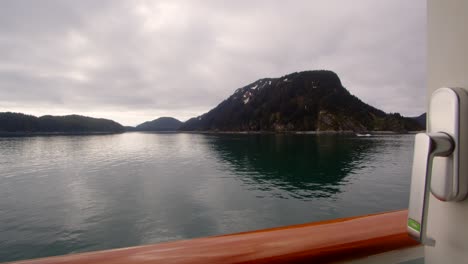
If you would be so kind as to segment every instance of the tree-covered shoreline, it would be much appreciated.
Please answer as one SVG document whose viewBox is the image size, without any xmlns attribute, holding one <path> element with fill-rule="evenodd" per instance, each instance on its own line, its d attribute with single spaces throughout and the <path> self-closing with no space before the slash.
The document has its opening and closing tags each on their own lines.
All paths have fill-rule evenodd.
<svg viewBox="0 0 468 264">
<path fill-rule="evenodd" d="M 60 133 L 64 134 L 81 133 L 117 133 L 125 131 L 124 127 L 120 124 L 114 121 L 107 119 L 89 117 L 77 115 L 55 116 L 47 115 L 39 117 L 20 113 L 4 112 L 0 114 L 0 134 L 11 134 L 15 133 L 20 134 L 55 134 Z"/>
</svg>

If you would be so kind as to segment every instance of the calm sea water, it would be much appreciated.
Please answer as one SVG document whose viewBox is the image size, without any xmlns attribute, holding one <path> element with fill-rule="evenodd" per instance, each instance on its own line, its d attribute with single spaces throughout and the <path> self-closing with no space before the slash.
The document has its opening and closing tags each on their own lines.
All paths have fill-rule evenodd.
<svg viewBox="0 0 468 264">
<path fill-rule="evenodd" d="M 338 135 L 222 135 L 126 133 L 115 135 L 83 136 L 51 136 L 0 138 L 0 261 L 6 261 L 113 248 L 243 231 L 407 208 L 414 135 L 377 136 L 368 138 Z"/>
</svg>

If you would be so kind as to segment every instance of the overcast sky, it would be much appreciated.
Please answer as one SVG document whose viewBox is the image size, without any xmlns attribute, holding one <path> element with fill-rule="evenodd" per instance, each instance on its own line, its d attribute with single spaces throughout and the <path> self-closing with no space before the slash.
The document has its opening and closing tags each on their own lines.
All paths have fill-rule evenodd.
<svg viewBox="0 0 468 264">
<path fill-rule="evenodd" d="M 420 115 L 424 111 L 425 97 L 426 11 L 425 1 L 390 0 L 290 1 L 173 1 L 116 1 L 74 0 L 38 1 L 4 0 L 0 2 L 0 111 L 12 111 L 38 115 L 50 114 L 59 115 L 75 113 L 89 116 L 109 118 L 126 125 L 133 125 L 162 116 L 172 116 L 184 121 L 208 111 L 239 88 L 263 77 L 279 77 L 295 71 L 326 69 L 335 71 L 346 88 L 364 101 L 387 112 L 398 112 L 408 116 Z"/>
</svg>

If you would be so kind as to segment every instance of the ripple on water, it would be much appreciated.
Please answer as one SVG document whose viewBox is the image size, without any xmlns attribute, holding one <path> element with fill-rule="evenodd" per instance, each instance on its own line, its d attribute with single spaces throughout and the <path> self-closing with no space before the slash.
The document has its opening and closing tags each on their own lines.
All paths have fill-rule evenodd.
<svg viewBox="0 0 468 264">
<path fill-rule="evenodd" d="M 189 134 L 125 133 L 117 135 L 95 136 L 70 136 L 0 139 L 0 261 L 6 261 L 148 243 L 242 231 L 405 208 L 407 205 L 413 136 L 359 138 L 343 136 L 289 135 L 211 135 Z"/>
</svg>

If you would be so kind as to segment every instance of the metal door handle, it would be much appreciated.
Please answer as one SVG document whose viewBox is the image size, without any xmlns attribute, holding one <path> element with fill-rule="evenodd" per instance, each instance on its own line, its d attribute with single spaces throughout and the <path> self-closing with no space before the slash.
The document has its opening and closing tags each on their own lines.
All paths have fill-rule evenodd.
<svg viewBox="0 0 468 264">
<path fill-rule="evenodd" d="M 435 245 L 435 241 L 427 236 L 427 221 L 429 209 L 429 199 L 431 195 L 440 201 L 445 202 L 462 201 L 466 199 L 468 192 L 468 148 L 462 146 L 468 139 L 468 95 L 464 89 L 443 87 L 438 89 L 432 94 L 429 105 L 427 133 L 416 134 L 414 152 L 409 209 L 407 228 L 409 235 L 425 245 Z"/>
<path fill-rule="evenodd" d="M 435 241 L 426 235 L 426 226 L 428 207 L 428 203 L 430 192 L 430 188 L 432 169 L 432 162 L 434 157 L 446 157 L 452 154 L 454 147 L 454 143 L 451 137 L 445 133 L 420 133 L 416 135 L 414 152 L 409 209 L 407 229 L 409 234 L 415 239 L 426 245 L 435 245 Z"/>
</svg>

